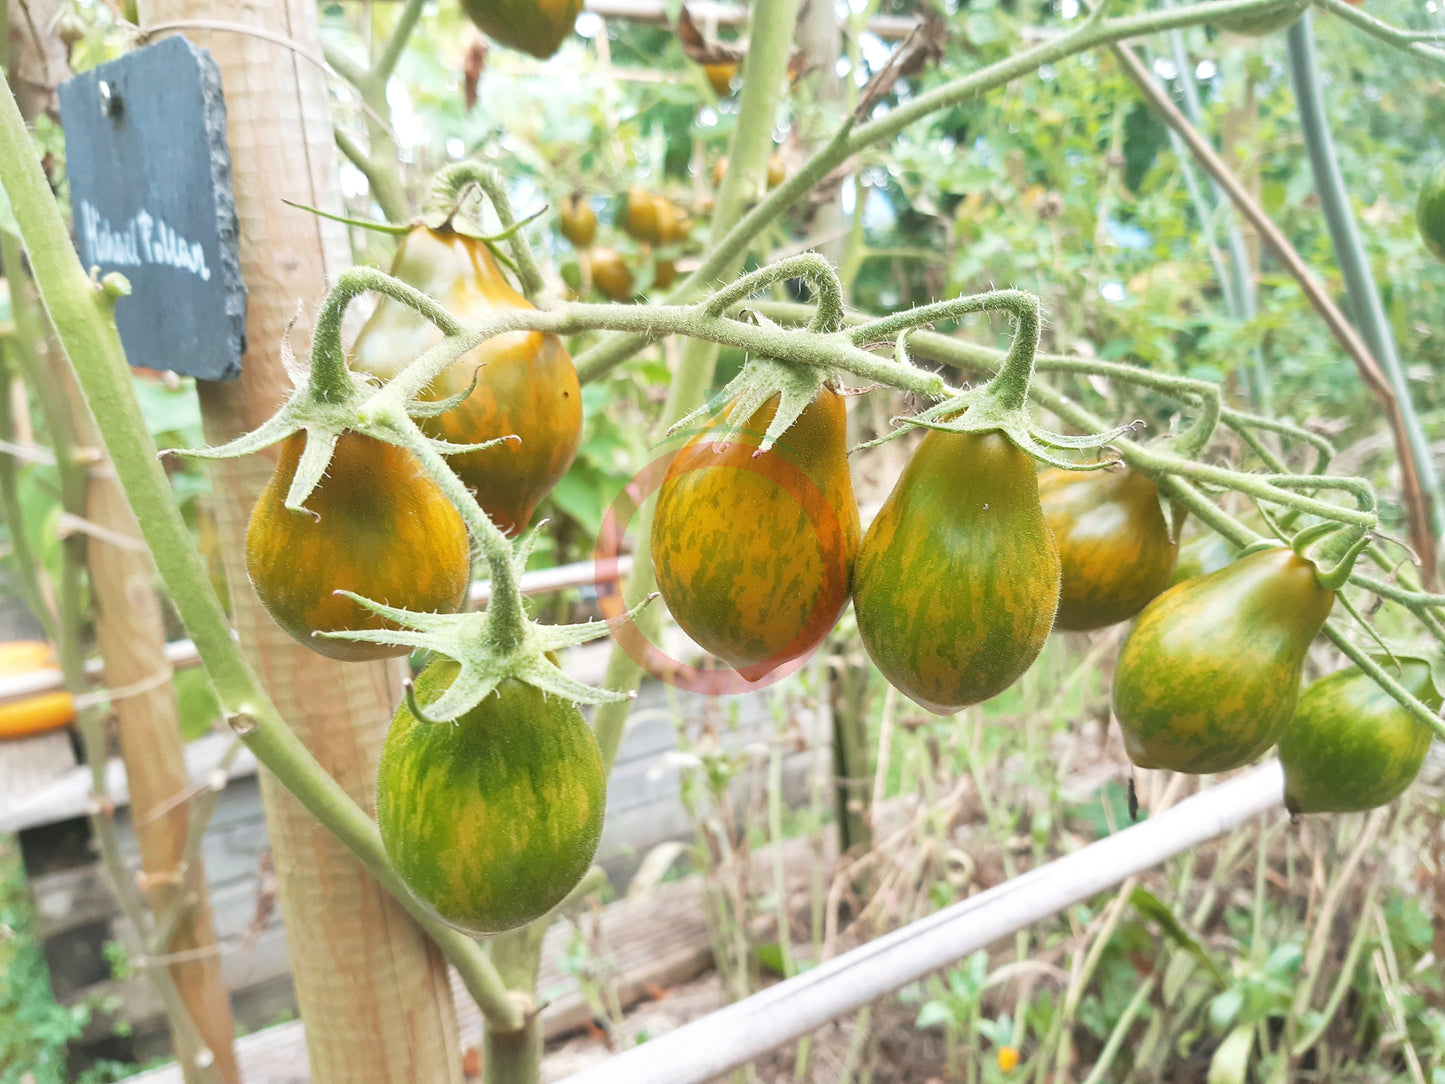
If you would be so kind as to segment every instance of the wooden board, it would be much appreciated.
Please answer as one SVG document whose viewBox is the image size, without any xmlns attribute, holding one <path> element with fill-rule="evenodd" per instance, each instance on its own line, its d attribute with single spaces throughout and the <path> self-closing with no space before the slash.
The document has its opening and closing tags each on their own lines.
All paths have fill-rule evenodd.
<svg viewBox="0 0 1445 1084">
<path fill-rule="evenodd" d="M 76 759 L 69 730 L 62 729 L 28 737 L 0 741 L 0 809 L 28 798 L 36 792 L 45 788 L 75 767 Z M 17 828 L 4 826 L 4 814 L 0 811 L 0 832 L 14 832 Z"/>
<path fill-rule="evenodd" d="M 0 821 L 30 825 L 20 836 L 32 860 L 43 849 L 51 860 L 32 865 L 31 881 L 55 989 L 67 1002 L 107 994 L 117 995 L 140 1057 L 165 1053 L 164 1021 L 149 985 L 139 976 L 122 983 L 109 980 L 102 948 L 115 935 L 118 918 L 105 877 L 84 846 L 89 830 L 81 819 L 89 799 L 89 772 L 82 768 L 28 801 L 0 809 Z M 762 746 L 776 732 L 775 707 L 768 694 L 722 699 L 682 694 L 654 682 L 645 683 L 635 706 L 609 786 L 607 819 L 597 858 L 618 891 L 624 890 L 637 866 L 652 848 L 667 840 L 691 840 L 694 828 L 679 793 L 678 718 L 685 719 L 692 743 L 707 729 L 730 751 Z M 203 846 L 218 932 L 223 944 L 222 970 L 231 989 L 236 1019 L 246 1030 L 264 1026 L 294 1007 L 285 934 L 276 913 L 250 952 L 238 943 L 255 916 L 261 858 L 268 845 L 254 759 L 242 751 L 218 800 Z M 784 758 L 784 795 L 790 806 L 808 801 L 810 773 L 828 761 L 830 722 L 825 712 L 789 701 L 787 725 L 805 736 L 805 746 Z M 205 780 L 233 739 L 218 733 L 191 744 L 187 751 L 188 771 L 196 782 Z M 110 765 L 110 791 L 118 799 L 117 830 L 125 854 L 136 854 L 121 765 Z M 588 680 L 599 680 L 606 650 L 569 659 L 569 670 Z M 116 1019 L 94 1020 L 85 1039 L 99 1039 Z M 742 801 L 753 780 L 748 770 L 735 783 Z M 49 828 L 42 824 L 58 814 L 72 818 Z M 661 981 L 644 968 L 639 983 Z M 682 965 L 669 958 L 661 973 Z M 55 837 L 79 833 L 78 841 Z M 573 1014 L 583 1002 L 574 997 Z"/>
<path fill-rule="evenodd" d="M 618 993 L 624 1008 L 671 986 L 687 981 L 711 968 L 711 953 L 702 902 L 702 880 L 695 876 L 658 887 L 642 898 L 618 900 L 602 910 L 597 941 L 609 948 L 608 962 L 619 976 Z M 566 921 L 553 924 L 546 937 L 538 989 L 547 1002 L 541 1013 L 545 1035 L 550 1039 L 573 1032 L 593 1019 L 594 1014 L 576 980 L 560 962 L 569 955 L 576 928 Z M 244 1078 L 250 1084 L 310 1084 L 304 1030 L 300 1022 L 289 1022 L 245 1036 L 235 1043 Z M 483 1019 L 454 970 L 449 974 L 458 1010 L 458 1029 L 463 1047 L 481 1044 Z M 793 872 L 810 870 L 813 857 L 806 838 L 783 843 L 785 865 Z M 127 1084 L 181 1084 L 180 1072 L 173 1064 L 127 1078 Z M 771 865 L 771 852 L 765 849 L 752 859 L 760 875 Z"/>
</svg>

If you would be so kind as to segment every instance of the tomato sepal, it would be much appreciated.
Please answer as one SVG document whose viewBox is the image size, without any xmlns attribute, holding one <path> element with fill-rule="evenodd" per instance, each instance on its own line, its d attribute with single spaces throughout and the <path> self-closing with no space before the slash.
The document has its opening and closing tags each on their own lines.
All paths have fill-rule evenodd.
<svg viewBox="0 0 1445 1084">
<path fill-rule="evenodd" d="M 754 453 L 755 457 L 769 452 L 818 396 L 825 386 L 835 390 L 843 390 L 842 373 L 825 367 L 801 366 L 766 358 L 749 358 L 740 373 L 716 394 L 669 428 L 668 435 L 672 435 L 706 418 L 719 417 L 713 439 L 719 443 L 729 443 L 752 431 L 749 424 L 756 413 L 775 396 L 779 398 L 779 405 Z M 723 408 L 729 404 L 733 404 L 724 417 Z"/>
<path fill-rule="evenodd" d="M 546 625 L 527 620 L 519 643 L 501 644 L 489 610 L 464 613 L 420 613 L 397 608 L 347 592 L 337 593 L 398 625 L 398 629 L 358 630 L 317 633 L 321 637 L 370 643 L 399 645 L 425 650 L 455 660 L 460 671 L 442 696 L 427 705 L 426 720 L 442 722 L 457 719 L 477 706 L 507 679 L 515 679 L 573 703 L 596 704 L 622 702 L 636 695 L 594 687 L 573 679 L 559 668 L 552 653 L 595 640 L 633 619 L 658 596 L 655 592 L 625 614 L 612 619 L 565 625 Z M 525 551 L 518 554 L 519 563 L 525 563 Z"/>
<path fill-rule="evenodd" d="M 980 387 L 966 389 L 910 417 L 895 418 L 896 429 L 860 447 L 866 449 L 885 443 L 916 427 L 954 434 L 1000 433 L 1017 448 L 1037 460 L 1064 470 L 1095 470 L 1109 467 L 1118 457 L 1105 456 L 1092 463 L 1081 463 L 1056 455 L 1054 450 L 1082 451 L 1101 448 L 1140 426 L 1136 421 L 1101 433 L 1074 435 L 1056 433 L 1036 424 L 1027 410 L 1028 388 L 1033 375 L 1040 334 L 1039 298 L 1020 290 L 1000 291 L 920 309 L 861 325 L 849 330 L 854 342 L 877 342 L 884 332 L 891 336 L 896 332 L 895 355 L 899 363 L 908 363 L 907 338 L 936 308 L 938 318 L 952 318 L 967 312 L 1002 310 L 1013 316 L 1017 325 L 1014 339 L 995 378 Z"/>
</svg>

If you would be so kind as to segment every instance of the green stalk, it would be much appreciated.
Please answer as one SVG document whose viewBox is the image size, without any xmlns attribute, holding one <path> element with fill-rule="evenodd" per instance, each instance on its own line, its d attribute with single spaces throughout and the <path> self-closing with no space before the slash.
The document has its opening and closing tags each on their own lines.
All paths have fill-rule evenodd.
<svg viewBox="0 0 1445 1084">
<path fill-rule="evenodd" d="M 761 0 L 755 7 L 738 121 L 730 151 L 730 165 L 719 191 L 711 229 L 712 237 L 733 236 L 750 191 L 763 188 L 767 160 L 772 150 L 772 133 L 786 75 L 788 56 L 797 14 L 797 0 Z M 658 430 L 664 432 L 700 404 L 713 375 L 717 353 L 716 346 L 689 338 L 672 378 Z M 594 728 L 609 772 L 617 752 L 631 703 L 601 704 L 594 718 Z M 732 279 L 741 267 L 745 243 L 718 257 L 716 240 L 703 265 L 687 282 L 709 283 L 716 278 Z M 614 646 L 608 664 L 604 687 L 618 691 L 635 690 L 643 670 L 621 646 Z M 657 588 L 648 548 L 641 546 L 625 594 L 625 605 L 631 610 Z M 652 512 L 650 503 L 639 512 L 636 529 L 638 539 L 651 539 Z M 646 634 L 660 628 L 661 614 L 655 611 L 642 631 Z M 684 297 L 685 293 L 676 290 L 671 296 Z"/>
<path fill-rule="evenodd" d="M 381 54 L 369 69 L 356 65 L 335 50 L 322 47 L 326 60 L 335 71 L 354 86 L 363 104 L 370 152 L 361 148 L 348 134 L 337 128 L 333 134 L 338 147 L 366 178 L 372 197 L 388 221 L 401 222 L 407 220 L 410 211 L 404 185 L 396 164 L 393 136 L 382 119 L 390 114 L 385 90 L 402 52 L 424 10 L 426 0 L 407 0 Z"/>
<path fill-rule="evenodd" d="M 1445 531 L 1445 506 L 1428 439 L 1415 409 L 1390 323 L 1385 313 L 1344 182 L 1327 117 L 1313 41 L 1313 13 L 1307 10 L 1287 34 L 1289 65 L 1303 136 L 1309 152 L 1316 188 L 1329 229 L 1336 258 L 1344 278 L 1356 324 L 1387 377 L 1399 407 L 1402 425 L 1418 470 L 1420 484 L 1429 506 L 1427 514 L 1437 540 Z"/>
<path fill-rule="evenodd" d="M 1202 218 L 1211 205 L 1223 221 L 1228 257 L 1227 269 L 1215 254 L 1211 236 L 1211 256 L 1225 296 L 1227 309 L 1234 320 L 1252 321 L 1257 315 L 1257 295 L 1247 248 L 1236 217 L 1225 193 L 1213 177 L 1207 177 L 1212 201 L 1203 201 L 1192 156 L 1179 133 L 1172 127 L 1166 125 L 1172 148 L 1184 171 Z M 1180 78 L 1184 112 L 1196 129 L 1203 130 L 1204 116 L 1194 72 L 1189 60 L 1182 31 L 1176 29 L 1169 33 L 1170 46 Z M 1252 388 L 1258 408 L 1268 415 L 1273 415 L 1271 392 L 1262 349 L 1257 347 L 1252 353 Z M 1212 236 L 1213 221 L 1205 229 Z M 1165 7 L 1171 7 L 1173 0 L 1165 0 Z"/>
<path fill-rule="evenodd" d="M 172 600 L 199 652 L 230 722 L 256 756 L 305 807 L 350 848 L 382 885 L 392 892 L 438 944 L 487 1016 L 520 1027 L 522 1011 L 510 1000 L 494 968 L 475 942 L 438 921 L 414 900 L 387 857 L 374 823 L 326 773 L 277 713 L 240 650 L 174 500 L 133 393 L 124 353 L 116 330 L 110 291 L 97 288 L 85 273 L 71 245 L 67 229 L 45 179 L 8 84 L 0 98 L 0 180 L 15 210 L 43 299 L 101 431 L 117 473 Z"/>
<path fill-rule="evenodd" d="M 1157 974 L 1151 974 L 1149 978 L 1139 986 L 1117 1021 L 1088 1076 L 1084 1079 L 1083 1084 L 1101 1084 L 1123 1044 L 1134 1021 L 1147 1002 L 1157 982 Z"/>
</svg>

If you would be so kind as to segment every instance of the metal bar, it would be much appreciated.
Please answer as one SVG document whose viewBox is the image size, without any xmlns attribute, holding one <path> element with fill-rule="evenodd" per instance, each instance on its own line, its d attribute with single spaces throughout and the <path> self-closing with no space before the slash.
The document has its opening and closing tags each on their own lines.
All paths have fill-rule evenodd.
<svg viewBox="0 0 1445 1084">
<path fill-rule="evenodd" d="M 667 26 L 676 20 L 676 6 L 663 0 L 586 0 L 585 10 L 604 18 Z M 737 28 L 747 25 L 748 10 L 745 5 L 709 0 L 688 0 L 687 8 L 694 20 L 701 25 Z M 920 20 L 912 16 L 875 15 L 866 23 L 866 30 L 885 41 L 906 39 Z"/>
<path fill-rule="evenodd" d="M 587 0 L 585 10 L 602 17 L 637 22 L 665 25 L 673 21 L 675 15 L 670 17 L 669 10 L 675 8 L 663 0 Z M 701 25 L 715 25 L 733 28 L 744 26 L 747 20 L 747 9 L 744 5 L 703 0 L 688 0 L 688 10 L 694 20 Z M 885 40 L 901 40 L 907 37 L 919 23 L 917 17 L 878 15 L 871 18 L 866 25 L 867 31 Z"/>
<path fill-rule="evenodd" d="M 526 573 L 521 577 L 520 587 L 523 594 L 529 596 L 545 595 L 570 588 L 613 582 L 630 574 L 633 560 L 629 554 L 608 562 L 585 561 Z M 58 669 L 45 669 L 0 678 L 0 704 L 10 703 L 64 688 L 63 679 Z M 166 643 L 165 656 L 172 667 L 177 669 L 198 665 L 200 660 L 193 643 L 189 639 Z M 470 598 L 474 606 L 486 602 L 491 595 L 488 581 L 475 581 L 471 587 Z M 97 680 L 103 676 L 103 667 L 100 659 L 89 659 L 86 664 L 86 673 Z"/>
<path fill-rule="evenodd" d="M 702 1084 L 821 1027 L 1006 936 L 1146 870 L 1168 858 L 1214 838 L 1281 804 L 1283 781 L 1278 761 L 1272 760 L 1183 801 L 1167 811 L 851 951 L 806 972 L 565 1079 L 561 1084 Z"/>
<path fill-rule="evenodd" d="M 1288 62 L 1303 135 L 1309 153 L 1316 190 L 1328 226 L 1337 263 L 1342 273 L 1356 324 L 1387 377 L 1393 391 L 1428 505 L 1427 512 L 1436 539 L 1445 531 L 1445 509 L 1428 439 L 1415 410 L 1394 335 L 1375 281 L 1338 160 L 1323 97 L 1313 38 L 1312 12 L 1307 11 L 1287 33 Z"/>
</svg>

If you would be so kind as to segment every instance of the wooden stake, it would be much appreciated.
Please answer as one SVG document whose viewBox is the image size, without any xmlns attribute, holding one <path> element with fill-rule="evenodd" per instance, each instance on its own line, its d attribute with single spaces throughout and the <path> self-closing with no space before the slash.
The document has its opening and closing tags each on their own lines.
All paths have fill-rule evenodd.
<svg viewBox="0 0 1445 1084">
<path fill-rule="evenodd" d="M 279 357 L 279 342 L 299 303 L 313 308 L 327 290 L 328 276 L 350 264 L 344 228 L 283 204 L 282 198 L 340 211 L 325 76 L 310 59 L 319 55 L 316 7 L 310 0 L 283 0 L 261 5 L 234 0 L 141 0 L 141 25 L 178 29 L 210 51 L 221 71 L 239 219 L 241 266 L 248 288 L 247 348 L 239 381 L 199 385 L 208 442 L 219 444 L 263 422 L 291 389 Z M 461 1081 L 462 1075 L 454 1009 L 441 956 L 400 907 L 290 794 L 263 773 L 262 788 L 297 992 L 314 1078 L 319 1081 Z M 328 771 L 363 807 L 372 807 L 379 746 L 401 692 L 402 663 L 338 663 L 291 640 L 263 611 L 248 582 L 244 562 L 244 532 L 249 512 L 275 462 L 268 456 L 217 463 L 212 475 L 214 500 L 236 627 L 276 706 Z M 297 354 L 303 357 L 310 325 L 293 330 Z"/>
</svg>

